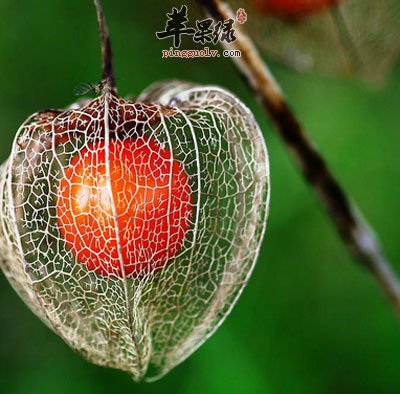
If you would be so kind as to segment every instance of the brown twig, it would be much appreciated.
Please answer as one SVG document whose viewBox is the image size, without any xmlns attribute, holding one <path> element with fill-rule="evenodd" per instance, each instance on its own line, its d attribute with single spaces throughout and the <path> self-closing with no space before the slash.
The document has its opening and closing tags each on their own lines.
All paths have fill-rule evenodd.
<svg viewBox="0 0 400 394">
<path fill-rule="evenodd" d="M 102 82 L 107 84 L 108 88 L 115 90 L 116 88 L 116 84 L 113 65 L 113 60 L 111 42 L 108 29 L 105 18 L 103 10 L 101 5 L 100 0 L 94 0 L 94 4 L 96 8 L 99 28 L 99 33 L 101 42 L 102 60 Z"/>
<path fill-rule="evenodd" d="M 390 264 L 384 255 L 377 239 L 357 209 L 352 203 L 342 187 L 336 179 L 321 155 L 316 149 L 303 129 L 286 100 L 280 87 L 263 61 L 251 40 L 241 27 L 236 26 L 236 32 L 237 40 L 229 44 L 229 49 L 241 50 L 241 57 L 231 58 L 247 84 L 254 92 L 260 100 L 263 106 L 276 126 L 278 133 L 298 164 L 306 180 L 313 189 L 327 211 L 352 256 L 371 272 L 390 301 L 396 313 L 400 316 L 400 284 Z M 228 4 L 221 0 L 197 0 L 206 14 L 217 20 L 225 20 L 234 16 Z"/>
</svg>

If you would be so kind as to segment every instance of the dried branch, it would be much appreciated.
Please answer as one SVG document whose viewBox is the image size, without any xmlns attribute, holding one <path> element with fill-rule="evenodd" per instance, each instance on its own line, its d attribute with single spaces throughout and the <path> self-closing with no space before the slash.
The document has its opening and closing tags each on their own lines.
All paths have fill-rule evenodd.
<svg viewBox="0 0 400 394">
<path fill-rule="evenodd" d="M 99 27 L 99 34 L 101 43 L 102 59 L 102 82 L 107 84 L 108 87 L 115 90 L 116 86 L 113 64 L 113 60 L 111 42 L 108 29 L 105 18 L 103 10 L 101 5 L 100 0 L 94 0 L 94 4 L 96 8 Z"/>
<path fill-rule="evenodd" d="M 241 50 L 241 57 L 231 59 L 247 84 L 254 92 L 260 100 L 262 105 L 275 125 L 280 136 L 300 168 L 306 180 L 313 189 L 328 213 L 349 251 L 354 258 L 371 272 L 388 298 L 397 314 L 400 316 L 400 283 L 389 262 L 385 257 L 373 232 L 364 220 L 356 207 L 351 203 L 350 199 L 329 168 L 321 155 L 316 149 L 288 104 L 279 85 L 275 80 L 267 66 L 263 61 L 250 38 L 241 27 L 236 27 L 237 40 L 229 45 L 229 49 Z M 206 14 L 217 20 L 224 20 L 235 17 L 228 4 L 221 0 L 197 0 Z"/>
</svg>

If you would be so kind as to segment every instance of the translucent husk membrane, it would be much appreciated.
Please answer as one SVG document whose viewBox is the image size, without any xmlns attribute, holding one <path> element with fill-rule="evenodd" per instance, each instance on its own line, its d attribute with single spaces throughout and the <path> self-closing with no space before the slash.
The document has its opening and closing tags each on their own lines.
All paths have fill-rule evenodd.
<svg viewBox="0 0 400 394">
<path fill-rule="evenodd" d="M 182 82 L 171 82 L 152 86 L 139 97 L 143 104 L 133 103 L 119 98 L 109 91 L 92 101 L 76 105 L 65 111 L 48 111 L 32 115 L 19 129 L 9 158 L 1 167 L 0 185 L 2 218 L 0 227 L 1 267 L 11 284 L 32 311 L 82 356 L 96 364 L 128 371 L 137 380 L 159 378 L 185 359 L 211 335 L 227 316 L 248 280 L 258 254 L 264 231 L 269 200 L 269 173 L 267 152 L 263 137 L 251 113 L 236 97 L 222 89 L 213 87 L 198 87 Z M 130 138 L 153 139 L 171 152 L 188 174 L 192 193 L 190 226 L 179 252 L 160 270 L 151 270 L 143 275 L 104 276 L 90 270 L 77 260 L 64 241 L 58 225 L 56 204 L 61 179 L 72 158 L 82 149 L 94 141 Z"/>
<path fill-rule="evenodd" d="M 400 2 L 396 0 L 340 0 L 338 7 L 334 6 L 298 19 L 286 18 L 282 15 L 268 14 L 266 5 L 263 12 L 256 8 L 257 4 L 267 4 L 269 0 L 239 0 L 228 0 L 233 10 L 243 6 L 249 15 L 244 27 L 263 52 L 272 57 L 301 72 L 318 72 L 332 74 L 356 74 L 367 80 L 377 83 L 382 82 L 388 73 L 393 68 L 400 54 Z"/>
</svg>

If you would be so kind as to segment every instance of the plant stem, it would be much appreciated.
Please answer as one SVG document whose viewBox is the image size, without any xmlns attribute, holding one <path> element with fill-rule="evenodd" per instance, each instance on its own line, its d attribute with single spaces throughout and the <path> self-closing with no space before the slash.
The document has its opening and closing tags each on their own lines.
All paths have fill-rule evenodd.
<svg viewBox="0 0 400 394">
<path fill-rule="evenodd" d="M 250 38 L 241 27 L 236 25 L 236 32 L 237 40 L 229 44 L 229 50 L 241 50 L 241 57 L 232 58 L 233 62 L 249 87 L 253 90 L 276 127 L 277 131 L 303 173 L 305 179 L 313 189 L 328 213 L 351 255 L 360 263 L 370 271 L 391 303 L 396 313 L 400 316 L 400 283 L 389 262 L 385 257 L 373 232 L 363 218 L 329 168 L 325 161 L 303 129 L 286 100 L 279 85 L 262 59 Z M 224 20 L 235 17 L 228 4 L 222 0 L 197 0 L 205 13 L 216 20 Z"/>
<path fill-rule="evenodd" d="M 103 10 L 101 5 L 100 0 L 94 0 L 94 4 L 96 8 L 99 28 L 99 34 L 101 43 L 102 61 L 102 82 L 106 84 L 109 89 L 116 90 L 116 85 L 113 64 L 113 60 L 111 42 L 108 29 L 105 18 Z"/>
</svg>

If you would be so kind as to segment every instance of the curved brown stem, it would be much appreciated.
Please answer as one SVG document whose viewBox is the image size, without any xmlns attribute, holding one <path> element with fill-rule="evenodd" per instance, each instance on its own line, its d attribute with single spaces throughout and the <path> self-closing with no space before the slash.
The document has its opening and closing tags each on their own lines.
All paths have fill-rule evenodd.
<svg viewBox="0 0 400 394">
<path fill-rule="evenodd" d="M 360 263 L 370 271 L 391 303 L 396 312 L 400 317 L 400 283 L 389 262 L 386 258 L 374 234 L 329 168 L 326 162 L 305 132 L 286 100 L 279 85 L 262 59 L 250 38 L 241 27 L 236 25 L 237 40 L 229 44 L 229 49 L 241 50 L 241 57 L 234 57 L 232 60 L 247 84 L 254 92 L 271 119 L 275 124 L 278 133 L 294 158 L 301 170 L 305 179 L 312 188 L 328 213 L 351 255 Z M 197 0 L 199 4 L 207 14 L 217 20 L 234 19 L 234 15 L 228 4 L 221 0 Z"/>
<path fill-rule="evenodd" d="M 103 83 L 105 83 L 107 87 L 113 90 L 116 90 L 116 84 L 113 65 L 112 47 L 108 29 L 105 18 L 102 6 L 101 5 L 100 0 L 94 0 L 94 4 L 96 8 L 99 27 L 99 34 L 101 43 L 102 61 L 102 79 Z"/>
</svg>

